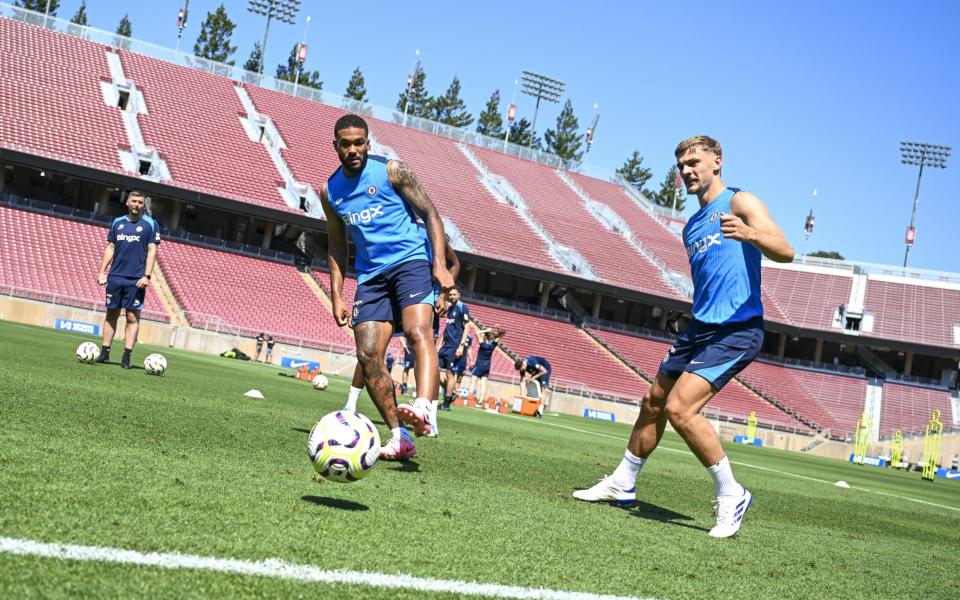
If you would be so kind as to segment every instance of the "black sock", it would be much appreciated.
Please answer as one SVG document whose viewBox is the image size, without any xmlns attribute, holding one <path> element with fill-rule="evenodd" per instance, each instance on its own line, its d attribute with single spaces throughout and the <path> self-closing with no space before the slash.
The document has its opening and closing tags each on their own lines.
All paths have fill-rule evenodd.
<svg viewBox="0 0 960 600">
<path fill-rule="evenodd" d="M 111 346 L 107 345 L 105 345 L 101 347 L 101 355 L 108 356 L 110 352 Z"/>
<path fill-rule="evenodd" d="M 125 348 L 123 354 L 122 360 L 128 363 L 131 357 L 132 349 L 129 349 Z"/>
</svg>

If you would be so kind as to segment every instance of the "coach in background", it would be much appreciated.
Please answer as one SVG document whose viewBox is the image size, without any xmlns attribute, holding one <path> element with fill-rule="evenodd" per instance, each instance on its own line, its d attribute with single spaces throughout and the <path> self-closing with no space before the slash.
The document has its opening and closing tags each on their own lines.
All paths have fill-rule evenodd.
<svg viewBox="0 0 960 600">
<path fill-rule="evenodd" d="M 136 343 L 139 329 L 140 313 L 143 308 L 146 290 L 150 282 L 155 264 L 157 248 L 160 242 L 159 226 L 151 216 L 144 214 L 145 194 L 138 190 L 131 190 L 127 195 L 126 204 L 129 214 L 116 218 L 112 223 L 107 237 L 108 243 L 103 254 L 98 276 L 98 285 L 106 285 L 106 316 L 104 322 L 101 353 L 97 362 L 109 363 L 110 347 L 116 332 L 117 321 L 121 311 L 125 310 L 126 320 L 124 351 L 121 361 L 121 367 L 129 369 L 131 354 Z"/>
</svg>

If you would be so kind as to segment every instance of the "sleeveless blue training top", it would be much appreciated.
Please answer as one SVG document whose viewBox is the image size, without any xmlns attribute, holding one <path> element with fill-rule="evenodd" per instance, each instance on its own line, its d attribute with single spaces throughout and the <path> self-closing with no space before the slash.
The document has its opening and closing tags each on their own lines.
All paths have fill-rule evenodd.
<svg viewBox="0 0 960 600">
<path fill-rule="evenodd" d="M 683 229 L 683 241 L 689 257 L 694 288 L 693 301 L 693 316 L 698 321 L 709 324 L 722 324 L 742 322 L 763 315 L 761 296 L 761 253 L 754 245 L 722 237 L 720 215 L 731 214 L 730 205 L 734 195 L 739 189 L 727 187 L 720 195 L 693 215 Z"/>
<path fill-rule="evenodd" d="M 330 205 L 347 227 L 348 232 L 356 247 L 355 269 L 358 277 L 358 283 L 364 283 L 389 267 L 413 260 L 430 260 L 431 254 L 425 229 L 419 226 L 413 208 L 392 188 L 387 176 L 387 159 L 377 156 L 368 156 L 365 166 L 358 176 L 351 178 L 345 176 L 340 166 L 328 180 L 327 191 Z"/>
</svg>

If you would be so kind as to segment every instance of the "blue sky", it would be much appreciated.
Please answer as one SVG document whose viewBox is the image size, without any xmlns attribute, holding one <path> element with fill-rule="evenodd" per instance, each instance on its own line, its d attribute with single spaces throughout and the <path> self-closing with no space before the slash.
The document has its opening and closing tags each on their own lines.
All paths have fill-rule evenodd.
<svg viewBox="0 0 960 600">
<path fill-rule="evenodd" d="M 806 250 L 836 250 L 852 260 L 902 265 L 904 230 L 909 222 L 917 171 L 899 163 L 899 141 L 912 140 L 960 147 L 960 38 L 954 29 L 960 21 L 960 3 L 948 1 L 742 2 L 507 2 L 492 0 L 482 3 L 424 2 L 409 4 L 372 0 L 354 12 L 352 3 L 304 0 L 296 26 L 272 24 L 266 64 L 270 73 L 301 38 L 306 15 L 311 15 L 308 68 L 319 71 L 326 90 L 342 94 L 354 66 L 361 66 L 372 103 L 393 107 L 420 48 L 430 93 L 441 94 L 457 74 L 470 110 L 476 117 L 494 89 L 500 89 L 505 108 L 521 70 L 532 70 L 563 80 L 582 127 L 586 129 L 598 102 L 600 118 L 596 141 L 586 161 L 612 170 L 636 149 L 653 170 L 656 187 L 671 164 L 677 141 L 703 132 L 722 141 L 725 155 L 724 181 L 754 192 L 764 200 L 799 252 L 804 247 L 802 225 L 811 207 L 818 221 Z M 960 271 L 960 223 L 951 192 L 960 188 L 960 157 L 953 156 L 946 170 L 925 170 L 910 267 Z M 113 31 L 124 11 L 129 11 L 135 38 L 174 47 L 178 0 L 119 4 L 108 0 L 88 1 L 90 25 Z M 246 0 L 228 0 L 225 5 L 236 26 L 237 63 L 245 62 L 254 41 L 262 38 L 264 18 L 248 13 Z M 181 48 L 190 50 L 206 13 L 221 4 L 211 0 L 193 0 Z M 553 124 L 560 106 L 546 105 L 538 119 L 538 131 Z M 80 0 L 62 0 L 59 16 L 70 18 Z M 519 115 L 532 117 L 533 101 L 518 95 Z M 697 204 L 692 196 L 687 202 L 689 213 Z"/>
</svg>

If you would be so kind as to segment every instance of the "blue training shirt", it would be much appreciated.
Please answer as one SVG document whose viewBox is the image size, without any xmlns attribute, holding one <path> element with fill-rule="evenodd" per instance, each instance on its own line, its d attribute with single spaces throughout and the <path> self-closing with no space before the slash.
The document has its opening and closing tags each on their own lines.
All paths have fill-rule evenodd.
<svg viewBox="0 0 960 600">
<path fill-rule="evenodd" d="M 369 155 L 361 173 L 353 178 L 345 177 L 341 165 L 327 182 L 328 201 L 333 209 L 346 225 L 348 232 L 356 247 L 355 267 L 358 283 L 364 283 L 389 267 L 413 260 L 430 260 L 431 254 L 425 229 L 419 226 L 413 209 L 393 188 L 389 181 L 387 173 L 387 158 Z"/>
<path fill-rule="evenodd" d="M 465 328 L 469 318 L 469 311 L 466 305 L 462 301 L 458 301 L 455 305 L 450 306 L 447 312 L 446 319 L 446 326 L 443 335 L 443 340 L 442 347 L 456 347 L 460 343 Z"/>
<path fill-rule="evenodd" d="M 545 358 L 537 356 L 528 356 L 526 359 L 527 364 L 526 371 L 532 375 L 534 375 L 539 371 L 538 367 L 541 366 L 549 373 L 551 369 L 551 365 Z"/>
<path fill-rule="evenodd" d="M 480 341 L 476 361 L 478 363 L 488 362 L 491 360 L 493 353 L 496 348 L 498 343 L 494 341 Z"/>
<path fill-rule="evenodd" d="M 683 230 L 683 239 L 689 258 L 694 287 L 693 316 L 698 321 L 709 324 L 721 324 L 742 322 L 763 315 L 761 296 L 761 253 L 754 245 L 723 237 L 720 215 L 731 214 L 730 203 L 738 189 L 726 188 L 719 196 L 702 208 L 688 221 Z"/>
<path fill-rule="evenodd" d="M 108 241 L 114 244 L 115 248 L 109 275 L 137 279 L 145 276 L 146 261 L 149 243 L 159 245 L 160 241 L 159 225 L 150 215 L 142 214 L 138 221 L 131 221 L 127 215 L 116 218 L 112 223 L 107 237 Z"/>
</svg>

